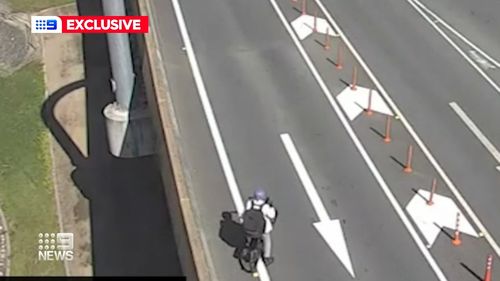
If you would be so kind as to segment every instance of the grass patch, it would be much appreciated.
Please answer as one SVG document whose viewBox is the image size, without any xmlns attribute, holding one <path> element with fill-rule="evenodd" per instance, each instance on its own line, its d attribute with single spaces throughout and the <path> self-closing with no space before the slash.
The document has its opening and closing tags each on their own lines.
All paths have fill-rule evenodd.
<svg viewBox="0 0 500 281">
<path fill-rule="evenodd" d="M 41 232 L 58 232 L 55 200 L 51 172 L 52 171 L 48 131 L 42 122 L 40 112 L 45 92 L 42 64 L 35 62 L 26 66 L 8 78 L 0 79 L 0 140 L 0 202 L 9 224 L 11 247 L 11 274 L 29 276 L 64 275 L 64 268 L 62 262 L 38 261 L 37 251 L 38 243 L 37 235 Z"/>
<path fill-rule="evenodd" d="M 49 8 L 76 2 L 73 0 L 8 0 L 9 6 L 13 12 L 24 12 L 29 13 L 43 10 Z"/>
</svg>

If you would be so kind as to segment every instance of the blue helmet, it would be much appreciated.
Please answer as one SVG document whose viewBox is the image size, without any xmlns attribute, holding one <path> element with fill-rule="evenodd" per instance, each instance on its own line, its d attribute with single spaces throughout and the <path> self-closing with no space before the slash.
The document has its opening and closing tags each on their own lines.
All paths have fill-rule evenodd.
<svg viewBox="0 0 500 281">
<path fill-rule="evenodd" d="M 257 188 L 254 193 L 254 198 L 258 200 L 266 200 L 268 198 L 266 193 L 263 188 Z"/>
</svg>

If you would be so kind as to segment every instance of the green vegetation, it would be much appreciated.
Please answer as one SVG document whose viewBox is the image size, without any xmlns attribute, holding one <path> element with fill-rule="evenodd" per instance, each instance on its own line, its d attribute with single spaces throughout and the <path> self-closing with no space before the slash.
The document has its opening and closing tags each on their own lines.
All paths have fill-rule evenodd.
<svg viewBox="0 0 500 281">
<path fill-rule="evenodd" d="M 0 80 L 0 130 L 1 134 L 0 143 L 0 203 L 9 224 L 11 248 L 11 275 L 64 275 L 64 268 L 62 262 L 38 261 L 37 251 L 38 243 L 37 235 L 41 232 L 58 232 L 55 200 L 51 174 L 52 169 L 48 131 L 42 121 L 40 112 L 45 92 L 42 64 L 34 62 L 28 65 L 11 76 Z"/>
<path fill-rule="evenodd" d="M 40 112 L 42 104 L 45 99 L 45 91 L 43 69 L 41 63 L 33 62 L 7 78 L 0 78 L 0 203 L 8 222 L 11 251 L 10 275 L 39 276 L 64 275 L 64 267 L 62 262 L 38 261 L 38 233 L 53 232 L 58 232 L 57 214 L 52 179 L 52 165 L 50 151 L 49 133 L 42 121 Z M 8 0 L 9 5 L 13 12 L 25 12 L 30 13 L 65 4 L 74 3 L 76 0 Z"/>
<path fill-rule="evenodd" d="M 76 2 L 74 0 L 8 0 L 9 5 L 13 12 L 25 12 L 29 13 L 38 11 L 43 10 L 47 8 L 63 5 Z"/>
</svg>

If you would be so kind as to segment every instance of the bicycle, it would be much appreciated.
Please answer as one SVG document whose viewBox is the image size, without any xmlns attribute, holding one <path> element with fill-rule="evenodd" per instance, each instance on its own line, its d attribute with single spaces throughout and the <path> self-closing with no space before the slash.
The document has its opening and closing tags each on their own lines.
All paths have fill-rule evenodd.
<svg viewBox="0 0 500 281">
<path fill-rule="evenodd" d="M 254 277 L 258 277 L 257 266 L 259 259 L 263 257 L 263 239 L 261 238 L 246 237 L 246 242 L 244 247 L 239 251 L 238 259 L 241 269 L 249 273 L 253 273 Z"/>
<path fill-rule="evenodd" d="M 246 272 L 252 273 L 253 277 L 258 277 L 257 266 L 259 259 L 263 258 L 264 250 L 264 242 L 262 237 L 257 238 L 246 236 L 245 239 L 245 243 L 243 248 L 239 251 L 238 255 L 238 259 L 241 269 Z M 278 216 L 278 212 L 276 210 L 276 216 L 271 222 L 274 226 Z M 267 201 L 267 203 L 274 207 L 272 201 Z M 238 215 L 239 219 L 241 223 L 242 217 Z M 235 211 L 232 211 L 233 214 L 239 214 Z"/>
</svg>

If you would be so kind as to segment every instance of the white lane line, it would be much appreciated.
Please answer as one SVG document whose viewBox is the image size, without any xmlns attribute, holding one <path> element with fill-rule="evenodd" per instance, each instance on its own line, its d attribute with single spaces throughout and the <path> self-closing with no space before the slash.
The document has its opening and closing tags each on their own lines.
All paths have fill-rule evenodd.
<svg viewBox="0 0 500 281">
<path fill-rule="evenodd" d="M 172 0 L 172 2 L 177 19 L 182 38 L 186 48 L 188 58 L 202 105 L 217 152 L 230 190 L 231 195 L 237 211 L 241 217 L 244 210 L 244 203 L 240 192 L 222 139 L 208 95 L 205 86 L 196 58 L 192 44 L 188 32 L 182 11 L 179 4 L 178 0 Z M 262 260 L 259 260 L 257 268 L 258 270 L 260 281 L 269 281 L 271 280 L 267 270 Z"/>
<path fill-rule="evenodd" d="M 500 248 L 494 239 L 489 233 L 480 220 L 466 201 L 458 189 L 444 171 L 426 146 L 417 134 L 411 125 L 384 88 L 359 54 L 350 42 L 345 34 L 334 20 L 327 9 L 324 6 L 320 0 L 315 0 L 315 1 L 327 19 L 337 32 L 344 43 L 356 59 L 359 64 L 365 71 L 371 80 L 395 113 L 396 117 L 399 119 L 415 141 L 441 177 L 467 213 L 475 223 L 477 227 L 484 236 L 497 255 L 500 256 Z"/>
<path fill-rule="evenodd" d="M 309 198 L 320 221 L 326 221 L 330 220 L 330 216 L 329 216 L 323 203 L 317 191 L 297 150 L 289 134 L 281 134 L 280 136 L 284 145 L 286 150 L 288 153 L 293 165 L 295 168 L 308 197 Z"/>
<path fill-rule="evenodd" d="M 317 81 L 325 96 L 334 110 L 351 139 L 379 184 L 379 185 L 390 202 L 395 211 L 407 229 L 411 236 L 440 281 L 448 280 L 432 256 L 410 221 L 378 170 L 350 125 L 347 119 L 343 114 L 339 106 L 328 89 L 325 83 L 298 39 L 284 15 L 275 0 L 269 0 L 300 53 L 308 67 Z M 344 37 L 342 32 L 338 29 L 337 29 L 340 36 Z M 323 7 L 323 11 L 325 15 L 330 16 L 324 11 L 328 12 Z M 330 23 L 336 24 L 334 23 L 330 18 Z"/>
<path fill-rule="evenodd" d="M 449 103 L 450 106 L 479 140 L 496 160 L 499 165 L 500 163 L 500 153 L 496 148 L 489 140 L 481 131 L 476 125 L 467 115 L 456 102 L 453 102 Z M 497 166 L 496 169 L 499 169 L 499 166 Z"/>
<path fill-rule="evenodd" d="M 407 0 L 408 3 L 420 14 L 456 51 L 484 78 L 499 94 L 500 92 L 500 86 L 497 85 L 494 80 L 489 77 L 484 70 L 475 63 L 445 32 L 434 23 L 432 19 L 430 19 L 428 15 L 421 10 L 427 10 L 425 11 L 432 15 L 432 11 L 428 10 L 425 6 L 414 0 Z M 477 51 L 484 55 L 481 50 L 477 48 Z M 439 19 L 440 23 L 445 24 L 445 22 Z"/>
<path fill-rule="evenodd" d="M 281 134 L 280 136 L 291 161 L 311 202 L 319 220 L 313 224 L 330 248 L 335 254 L 346 268 L 354 279 L 355 275 L 347 245 L 340 221 L 339 219 L 331 219 L 320 197 L 294 144 L 289 134 Z"/>
<path fill-rule="evenodd" d="M 428 13 L 432 15 L 435 19 L 435 21 L 440 23 L 453 33 L 456 36 L 461 40 L 467 44 L 472 48 L 478 52 L 484 57 L 487 59 L 497 67 L 500 67 L 500 63 L 494 59 L 461 34 L 445 21 L 441 18 L 435 13 L 428 8 L 418 0 L 409 0 L 414 2 L 418 5 Z"/>
</svg>

